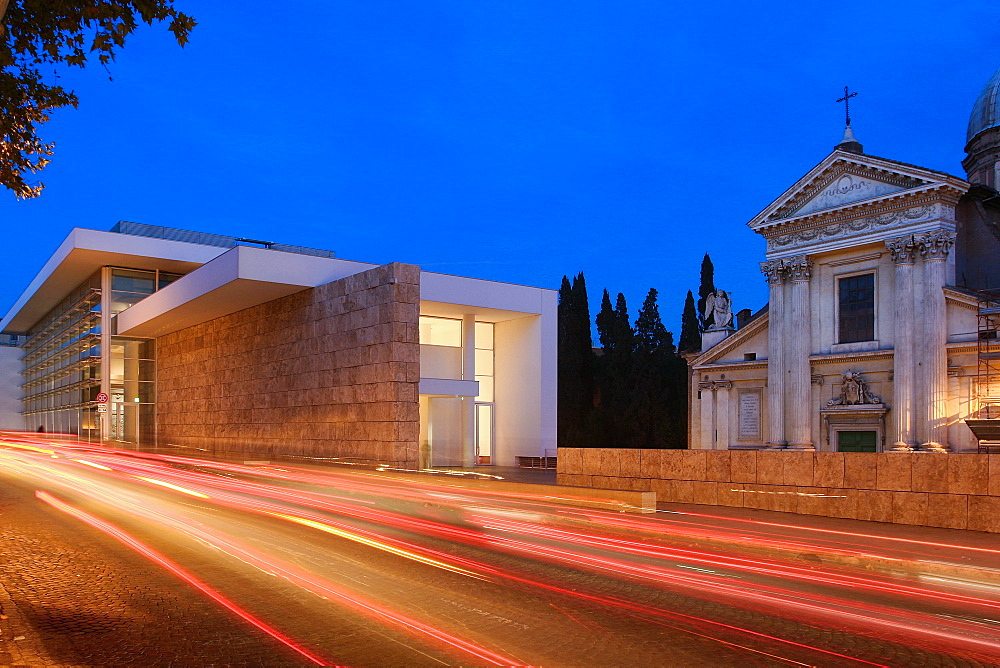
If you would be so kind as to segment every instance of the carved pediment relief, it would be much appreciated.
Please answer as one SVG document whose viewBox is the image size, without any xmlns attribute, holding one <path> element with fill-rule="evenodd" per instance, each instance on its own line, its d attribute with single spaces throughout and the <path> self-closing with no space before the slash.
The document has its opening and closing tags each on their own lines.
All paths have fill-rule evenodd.
<svg viewBox="0 0 1000 668">
<path fill-rule="evenodd" d="M 819 175 L 812 182 L 790 197 L 775 211 L 771 218 L 776 219 L 788 218 L 836 208 L 926 185 L 931 182 L 910 176 L 869 167 L 864 165 L 836 163 Z"/>
<path fill-rule="evenodd" d="M 753 218 L 747 225 L 768 240 L 768 253 L 815 252 L 817 247 L 830 248 L 839 247 L 857 237 L 870 238 L 894 234 L 901 236 L 909 228 L 939 216 L 951 221 L 954 212 L 953 207 L 968 188 L 968 183 L 951 175 L 879 157 L 835 150 Z"/>
</svg>

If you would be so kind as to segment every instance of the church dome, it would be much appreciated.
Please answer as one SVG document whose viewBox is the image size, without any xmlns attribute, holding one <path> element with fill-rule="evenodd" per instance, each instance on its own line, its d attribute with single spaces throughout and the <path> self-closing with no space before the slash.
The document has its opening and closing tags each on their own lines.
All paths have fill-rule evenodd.
<svg viewBox="0 0 1000 668">
<path fill-rule="evenodd" d="M 998 69 L 986 84 L 976 101 L 971 111 L 967 133 L 967 142 L 971 142 L 974 137 L 985 130 L 1000 126 L 1000 69 Z"/>
</svg>

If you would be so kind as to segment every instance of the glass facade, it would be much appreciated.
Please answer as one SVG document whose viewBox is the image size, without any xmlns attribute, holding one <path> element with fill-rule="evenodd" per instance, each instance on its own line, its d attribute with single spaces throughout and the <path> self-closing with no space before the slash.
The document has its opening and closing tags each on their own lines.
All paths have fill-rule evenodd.
<svg viewBox="0 0 1000 668">
<path fill-rule="evenodd" d="M 476 402 L 494 402 L 494 323 L 475 322 L 475 380 L 479 382 L 480 394 L 476 398 Z"/>
<path fill-rule="evenodd" d="M 422 398 L 421 428 L 433 453 L 427 465 L 458 465 L 462 462 L 460 433 L 443 425 L 460 425 L 463 420 L 458 402 L 473 402 L 475 425 L 476 463 L 481 464 L 493 464 L 495 411 L 495 324 L 490 322 L 475 322 L 472 337 L 474 361 L 474 376 L 470 378 L 470 370 L 465 367 L 463 342 L 469 332 L 463 332 L 463 321 L 455 318 L 421 315 L 419 319 L 420 365 L 422 378 L 473 380 L 478 382 L 479 394 L 474 397 L 434 397 L 425 403 Z"/>
<path fill-rule="evenodd" d="M 22 348 L 25 429 L 74 434 L 84 440 L 155 444 L 155 340 L 115 336 L 113 331 L 117 314 L 180 277 L 175 273 L 104 266 L 79 286 L 32 328 Z M 110 400 L 99 405 L 98 396 L 103 393 Z"/>
<path fill-rule="evenodd" d="M 475 379 L 479 384 L 479 395 L 475 398 L 476 406 L 476 441 L 477 463 L 483 465 L 494 463 L 492 459 L 493 453 L 494 419 L 495 406 L 494 401 L 494 376 L 495 372 L 494 347 L 494 323 L 476 322 L 474 335 L 475 355 Z"/>
<path fill-rule="evenodd" d="M 27 340 L 22 346 L 23 401 L 26 429 L 50 432 L 75 433 L 89 440 L 99 439 L 95 402 L 101 386 L 101 318 L 102 272 L 98 271 L 76 288 L 29 332 Z"/>
</svg>

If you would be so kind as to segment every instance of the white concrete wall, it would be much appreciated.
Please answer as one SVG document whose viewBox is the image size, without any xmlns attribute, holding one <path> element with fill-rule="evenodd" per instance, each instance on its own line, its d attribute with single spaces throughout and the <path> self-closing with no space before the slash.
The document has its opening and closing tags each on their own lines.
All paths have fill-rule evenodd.
<svg viewBox="0 0 1000 668">
<path fill-rule="evenodd" d="M 555 299 L 550 307 L 546 306 L 542 316 L 528 317 L 496 323 L 495 329 L 496 351 L 495 463 L 501 466 L 514 466 L 517 456 L 544 456 L 547 450 L 554 455 L 556 446 L 556 336 Z"/>
<path fill-rule="evenodd" d="M 546 307 L 547 302 L 555 299 L 555 291 L 534 287 L 421 271 L 421 300 L 472 308 L 461 308 L 454 311 L 460 318 L 464 313 L 479 312 L 485 309 L 492 309 L 531 314 L 541 314 Z M 490 320 L 494 318 L 480 318 L 480 320 Z"/>
<path fill-rule="evenodd" d="M 22 377 L 20 373 L 22 366 L 20 360 L 23 351 L 19 348 L 8 346 L 0 346 L 0 430 L 24 430 L 24 420 L 20 413 L 22 409 L 21 397 L 23 393 L 21 387 Z"/>
</svg>

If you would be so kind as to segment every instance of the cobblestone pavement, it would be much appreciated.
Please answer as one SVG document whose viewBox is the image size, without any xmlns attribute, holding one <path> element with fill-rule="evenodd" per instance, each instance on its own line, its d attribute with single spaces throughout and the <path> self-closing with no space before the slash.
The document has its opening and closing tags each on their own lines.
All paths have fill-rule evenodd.
<svg viewBox="0 0 1000 668">
<path fill-rule="evenodd" d="M 276 642 L 178 582 L 176 578 L 122 548 L 119 544 L 38 503 L 31 490 L 6 477 L 0 477 L 0 609 L 5 618 L 0 620 L 0 665 L 245 665 L 250 666 L 301 665 L 297 657 Z"/>
<path fill-rule="evenodd" d="M 18 478 L 0 465 L 0 611 L 0 665 L 296 665 L 303 658 L 116 541 L 34 498 L 39 487 L 121 528 L 196 575 L 230 600 L 330 661 L 348 665 L 390 666 L 521 664 L 555 666 L 959 666 L 989 665 L 988 651 L 965 652 L 932 635 L 907 632 L 905 624 L 950 624 L 987 637 L 1000 626 L 967 605 L 916 597 L 912 602 L 893 588 L 924 586 L 916 579 L 888 579 L 883 589 L 854 590 L 864 573 L 815 568 L 816 582 L 790 577 L 777 566 L 754 562 L 749 570 L 725 561 L 742 555 L 738 542 L 726 553 L 718 540 L 697 559 L 682 555 L 695 547 L 690 537 L 672 542 L 667 519 L 613 514 L 546 506 L 543 500 L 492 500 L 428 483 L 409 483 L 381 474 L 310 469 L 284 480 L 281 467 L 222 468 L 192 464 L 130 472 L 128 458 L 98 460 L 116 467 L 112 474 L 34 454 Z M 28 475 L 44 465 L 49 473 L 72 472 L 81 485 L 65 486 L 56 476 Z M 890 624 L 868 629 L 855 623 L 858 615 L 891 619 Z M 679 550 L 676 557 L 623 551 L 632 548 Z M 961 589 L 989 596 L 1000 611 L 996 590 Z M 147 483 L 150 477 L 178 484 L 173 489 Z M 92 496 L 90 487 L 115 493 L 106 497 Z M 138 498 L 139 508 L 111 501 Z M 830 610 L 814 609 L 827 600 Z"/>
</svg>

